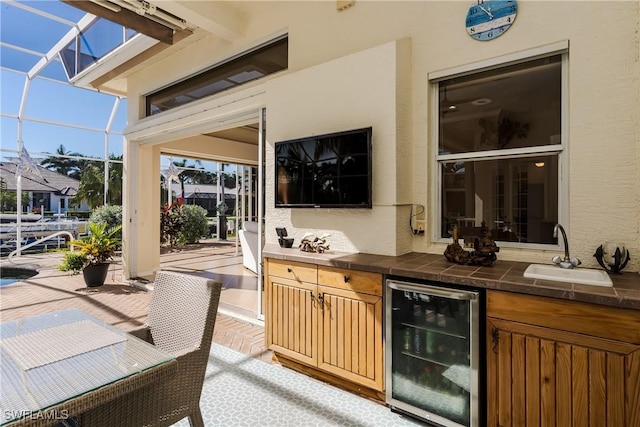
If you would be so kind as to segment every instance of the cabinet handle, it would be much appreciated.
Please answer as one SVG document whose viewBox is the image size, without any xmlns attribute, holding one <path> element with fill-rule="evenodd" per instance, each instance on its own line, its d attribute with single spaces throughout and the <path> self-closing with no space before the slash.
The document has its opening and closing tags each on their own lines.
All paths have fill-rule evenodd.
<svg viewBox="0 0 640 427">
<path fill-rule="evenodd" d="M 492 350 L 494 354 L 498 354 L 497 345 L 498 347 L 499 337 L 499 333 L 498 329 L 494 327 L 491 331 L 492 344 L 493 344 Z"/>
<path fill-rule="evenodd" d="M 289 273 L 293 272 L 292 271 L 292 270 L 289 266 L 287 269 L 288 274 Z"/>
<path fill-rule="evenodd" d="M 473 301 L 478 299 L 478 293 L 469 291 L 460 291 L 449 288 L 444 288 L 426 285 L 409 283 L 397 281 L 387 280 L 387 284 L 390 288 L 402 291 L 407 291 L 411 292 L 424 293 L 435 296 L 458 300 L 463 300 Z"/>
<path fill-rule="evenodd" d="M 348 277 L 350 276 L 344 275 L 344 283 L 348 283 L 350 278 Z"/>
<path fill-rule="evenodd" d="M 312 302 L 312 306 L 316 307 L 315 295 L 314 297 L 313 291 L 310 290 L 309 293 L 310 291 L 310 297 Z"/>
<path fill-rule="evenodd" d="M 320 293 L 318 297 L 318 299 L 321 305 L 324 305 L 324 298 L 323 293 Z"/>
</svg>

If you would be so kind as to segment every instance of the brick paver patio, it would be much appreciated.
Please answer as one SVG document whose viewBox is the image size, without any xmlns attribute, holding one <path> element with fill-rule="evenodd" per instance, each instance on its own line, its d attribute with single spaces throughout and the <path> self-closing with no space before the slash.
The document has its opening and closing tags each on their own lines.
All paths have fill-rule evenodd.
<svg viewBox="0 0 640 427">
<path fill-rule="evenodd" d="M 105 284 L 96 288 L 87 288 L 81 275 L 71 275 L 56 268 L 62 257 L 62 253 L 41 254 L 27 255 L 20 258 L 14 258 L 15 264 L 10 264 L 5 257 L 0 262 L 1 267 L 36 266 L 39 273 L 34 277 L 6 286 L 0 286 L 0 322 L 72 308 L 78 308 L 123 330 L 135 329 L 144 324 L 147 316 L 151 293 L 145 290 L 145 280 L 132 280 L 128 281 L 123 278 L 121 264 L 119 259 L 111 266 Z M 217 243 L 200 245 L 189 249 L 169 251 L 161 255 L 161 268 L 174 270 L 211 277 L 217 279 L 216 271 L 219 266 L 237 257 L 234 242 Z M 243 353 L 270 362 L 271 354 L 264 346 L 264 327 L 223 315 L 219 315 L 214 334 L 214 341 Z"/>
</svg>

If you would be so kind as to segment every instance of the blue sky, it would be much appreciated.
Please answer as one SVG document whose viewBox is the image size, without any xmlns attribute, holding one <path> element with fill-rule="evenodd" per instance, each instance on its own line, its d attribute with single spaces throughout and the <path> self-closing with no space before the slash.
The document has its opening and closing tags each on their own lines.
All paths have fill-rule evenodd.
<svg viewBox="0 0 640 427">
<path fill-rule="evenodd" d="M 54 153 L 62 143 L 66 151 L 92 157 L 104 157 L 105 145 L 105 130 L 115 102 L 115 96 L 75 87 L 69 84 L 61 62 L 57 60 L 52 62 L 31 83 L 25 107 L 22 134 L 23 145 L 36 160 L 40 157 L 36 153 Z M 0 39 L 3 44 L 0 49 L 0 147 L 4 150 L 16 150 L 18 137 L 18 116 L 26 78 L 25 74 L 54 46 L 59 39 L 71 29 L 71 25 L 84 16 L 84 12 L 56 0 L 25 1 L 19 0 L 19 4 L 59 17 L 66 21 L 62 23 L 8 3 L 0 2 Z M 122 156 L 123 150 L 123 133 L 126 126 L 127 99 L 121 99 L 110 133 L 108 153 Z M 103 45 L 104 39 L 102 31 L 96 31 L 97 35 L 87 32 L 82 40 L 90 45 L 94 40 Z M 217 164 L 213 162 L 204 162 L 200 165 L 208 170 L 217 169 Z M 4 159 L 15 156 L 15 153 L 2 151 L 0 156 Z M 162 157 L 161 167 L 166 168 L 169 159 Z M 194 165 L 196 161 L 188 160 L 187 165 Z M 226 171 L 235 170 L 227 166 Z M 60 123 L 66 126 L 51 123 Z"/>
<path fill-rule="evenodd" d="M 25 108 L 25 118 L 34 118 L 49 122 L 57 122 L 91 129 L 85 129 L 27 120 L 23 121 L 22 141 L 29 152 L 54 152 L 61 143 L 67 151 L 76 152 L 89 156 L 104 156 L 105 131 L 114 103 L 115 97 L 39 79 L 35 79 L 31 86 Z M 17 148 L 18 130 L 18 120 L 14 117 L 18 115 L 25 77 L 20 75 L 2 70 L 1 97 L 2 118 L 1 127 L 1 136 L 2 148 L 13 149 Z M 112 129 L 113 133 L 109 135 L 109 152 L 118 155 L 122 154 L 122 133 L 126 124 L 126 100 L 122 100 L 119 105 Z"/>
<path fill-rule="evenodd" d="M 35 78 L 31 83 L 25 106 L 22 133 L 22 140 L 29 153 L 54 152 L 62 143 L 67 151 L 80 153 L 87 156 L 104 157 L 105 130 L 115 102 L 115 96 L 79 88 L 69 85 L 61 63 L 55 60 L 39 75 L 47 78 Z M 40 54 L 47 53 L 71 27 L 68 23 L 77 22 L 85 13 L 56 0 L 43 1 L 19 1 L 24 5 L 59 17 L 69 22 L 63 23 L 38 15 L 9 3 L 0 3 L 0 40 L 4 43 L 0 50 L 0 142 L 3 149 L 16 149 L 18 136 L 18 115 L 26 78 L 23 73 L 29 71 L 41 58 Z M 122 100 L 119 105 L 109 138 L 109 152 L 118 155 L 122 155 L 122 134 L 126 124 L 126 100 Z M 2 152 L 3 158 L 13 153 Z M 70 126 L 62 126 L 52 123 L 60 123 Z M 32 118 L 43 122 L 27 120 Z"/>
</svg>

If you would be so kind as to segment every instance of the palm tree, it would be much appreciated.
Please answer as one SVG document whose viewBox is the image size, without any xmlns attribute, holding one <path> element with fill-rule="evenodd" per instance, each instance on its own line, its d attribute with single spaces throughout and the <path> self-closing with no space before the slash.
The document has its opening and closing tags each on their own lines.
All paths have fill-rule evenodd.
<svg viewBox="0 0 640 427">
<path fill-rule="evenodd" d="M 71 202 L 77 206 L 85 199 L 92 209 L 103 205 L 104 199 L 104 162 L 96 160 L 83 160 L 79 163 L 82 165 L 82 173 L 80 177 L 80 184 L 76 195 Z M 122 181 L 123 167 L 121 162 L 111 162 L 110 164 L 108 181 L 109 187 L 107 200 L 108 204 L 115 205 L 122 205 Z M 117 156 L 110 154 L 110 161 L 122 161 L 123 155 Z"/>
<path fill-rule="evenodd" d="M 91 209 L 103 205 L 104 183 L 104 170 L 96 165 L 94 164 L 89 164 L 83 168 L 81 175 L 80 184 L 77 193 L 71 201 L 72 205 L 79 206 L 84 199 L 87 202 Z"/>
<path fill-rule="evenodd" d="M 79 179 L 81 172 L 78 160 L 69 158 L 72 156 L 81 156 L 81 153 L 67 151 L 62 143 L 57 149 L 55 155 L 52 155 L 42 160 L 40 164 L 48 169 L 64 175 L 66 175 L 76 179 Z"/>
<path fill-rule="evenodd" d="M 122 205 L 122 194 L 123 172 L 122 155 L 118 156 L 111 154 L 110 156 L 110 160 L 116 160 L 121 162 L 111 162 L 109 170 L 108 189 L 108 202 L 112 205 Z"/>
<path fill-rule="evenodd" d="M 178 177 L 181 187 L 181 194 L 184 199 L 185 195 L 185 183 L 192 184 L 190 183 L 195 183 L 195 180 L 200 173 L 199 171 L 190 170 L 196 168 L 196 165 L 201 165 L 201 160 L 195 160 L 195 164 L 187 165 L 187 158 L 180 161 L 174 160 L 173 164 L 182 170 Z M 190 167 L 192 169 L 186 169 Z"/>
<path fill-rule="evenodd" d="M 216 174 L 202 169 L 203 170 L 193 171 L 193 175 L 190 179 L 192 184 L 203 185 L 215 185 L 217 182 L 217 178 Z"/>
</svg>

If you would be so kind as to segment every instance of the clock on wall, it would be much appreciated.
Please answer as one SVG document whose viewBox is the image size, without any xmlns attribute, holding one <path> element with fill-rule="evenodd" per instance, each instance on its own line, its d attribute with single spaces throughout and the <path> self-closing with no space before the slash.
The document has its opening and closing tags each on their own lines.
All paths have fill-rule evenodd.
<svg viewBox="0 0 640 427">
<path fill-rule="evenodd" d="M 477 40 L 484 41 L 491 40 L 501 35 L 508 30 L 515 20 L 517 13 L 517 4 L 516 0 L 477 0 L 477 4 L 469 7 L 466 18 L 466 29 L 470 36 Z"/>
</svg>

